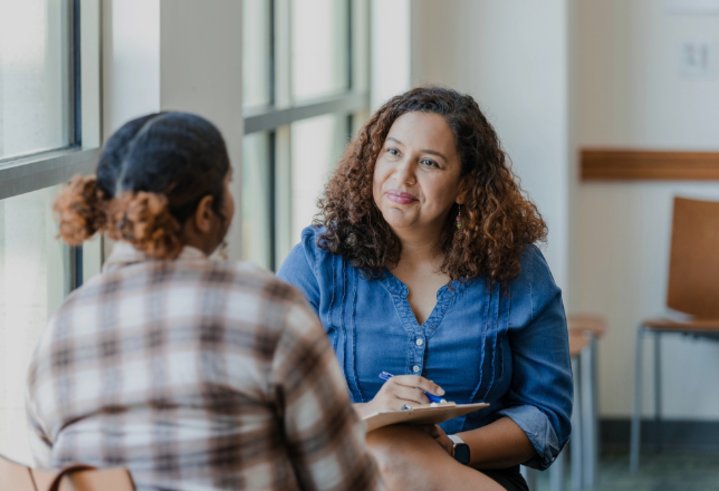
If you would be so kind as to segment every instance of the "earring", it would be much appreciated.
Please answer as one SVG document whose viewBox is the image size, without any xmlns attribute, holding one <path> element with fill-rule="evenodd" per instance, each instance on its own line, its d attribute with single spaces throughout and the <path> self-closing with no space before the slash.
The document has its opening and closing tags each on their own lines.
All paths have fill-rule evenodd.
<svg viewBox="0 0 719 491">
<path fill-rule="evenodd" d="M 456 222 L 455 220 L 457 230 L 461 230 L 462 226 L 462 208 L 461 204 L 458 204 L 458 211 L 456 217 Z"/>
</svg>

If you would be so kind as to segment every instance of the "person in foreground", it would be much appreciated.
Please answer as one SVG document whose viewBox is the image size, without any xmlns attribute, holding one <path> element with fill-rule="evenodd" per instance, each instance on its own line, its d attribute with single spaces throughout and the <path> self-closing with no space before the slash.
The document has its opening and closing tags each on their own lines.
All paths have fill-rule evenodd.
<svg viewBox="0 0 719 491">
<path fill-rule="evenodd" d="M 118 242 L 100 274 L 72 293 L 54 315 L 32 359 L 29 376 L 28 414 L 34 431 L 34 451 L 41 466 L 60 467 L 75 461 L 100 467 L 125 466 L 130 470 L 138 490 L 363 490 L 383 487 L 375 463 L 366 448 L 364 430 L 348 398 L 339 368 L 319 323 L 300 294 L 286 284 L 252 266 L 216 260 L 209 257 L 223 241 L 233 216 L 233 200 L 229 186 L 232 171 L 222 136 L 211 122 L 189 113 L 168 112 L 149 115 L 128 122 L 109 139 L 101 154 L 96 176 L 74 178 L 55 202 L 63 240 L 77 245 L 101 230 Z"/>
<path fill-rule="evenodd" d="M 316 224 L 303 230 L 301 241 L 290 253 L 278 275 L 302 290 L 319 317 L 337 355 L 358 414 L 429 403 L 425 391 L 457 403 L 490 402 L 490 408 L 442 424 L 433 432 L 400 425 L 369 432 L 368 441 L 390 489 L 528 489 L 517 468 L 522 463 L 542 469 L 550 465 L 569 437 L 572 389 L 567 330 L 561 294 L 536 243 L 546 237 L 546 227 L 535 206 L 524 197 L 508 165 L 497 136 L 473 99 L 448 88 L 416 88 L 389 100 L 367 122 L 349 146 L 326 187 Z M 385 382 L 379 376 L 383 371 L 396 375 Z"/>
</svg>

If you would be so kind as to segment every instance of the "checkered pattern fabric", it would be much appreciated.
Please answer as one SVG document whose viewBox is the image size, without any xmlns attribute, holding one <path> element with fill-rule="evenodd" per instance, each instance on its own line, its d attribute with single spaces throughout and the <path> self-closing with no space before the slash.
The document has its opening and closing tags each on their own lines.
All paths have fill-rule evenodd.
<svg viewBox="0 0 719 491">
<path fill-rule="evenodd" d="M 118 244 L 102 274 L 71 294 L 53 318 L 30 363 L 28 413 L 34 432 L 34 451 L 40 464 L 57 468 L 72 462 L 129 468 L 139 490 L 208 490 L 237 489 L 276 490 L 368 490 L 382 488 L 377 469 L 364 444 L 364 430 L 349 402 L 345 383 L 323 329 L 298 292 L 255 267 L 207 259 L 200 251 L 187 247 L 176 261 L 149 260 L 126 244 Z"/>
</svg>

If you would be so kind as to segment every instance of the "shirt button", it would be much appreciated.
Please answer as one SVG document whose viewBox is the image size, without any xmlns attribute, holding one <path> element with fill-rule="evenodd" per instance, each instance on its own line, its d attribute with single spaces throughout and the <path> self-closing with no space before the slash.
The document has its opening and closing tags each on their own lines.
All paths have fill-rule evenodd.
<svg viewBox="0 0 719 491">
<path fill-rule="evenodd" d="M 417 346 L 422 346 L 424 343 L 423 339 L 421 337 L 417 337 L 415 342 Z"/>
<path fill-rule="evenodd" d="M 418 365 L 414 365 L 412 368 L 412 371 L 415 373 L 419 373 L 420 371 L 420 367 Z"/>
</svg>

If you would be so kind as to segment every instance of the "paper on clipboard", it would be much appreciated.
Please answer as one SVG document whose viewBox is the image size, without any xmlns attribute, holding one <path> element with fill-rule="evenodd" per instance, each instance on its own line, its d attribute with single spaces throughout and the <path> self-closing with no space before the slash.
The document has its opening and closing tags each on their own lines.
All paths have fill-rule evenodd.
<svg viewBox="0 0 719 491">
<path fill-rule="evenodd" d="M 369 432 L 382 427 L 400 423 L 423 424 L 435 424 L 488 407 L 489 403 L 477 403 L 465 404 L 445 403 L 443 404 L 430 404 L 415 406 L 409 409 L 392 411 L 384 411 L 371 414 L 363 418 L 366 425 L 366 431 Z"/>
</svg>

